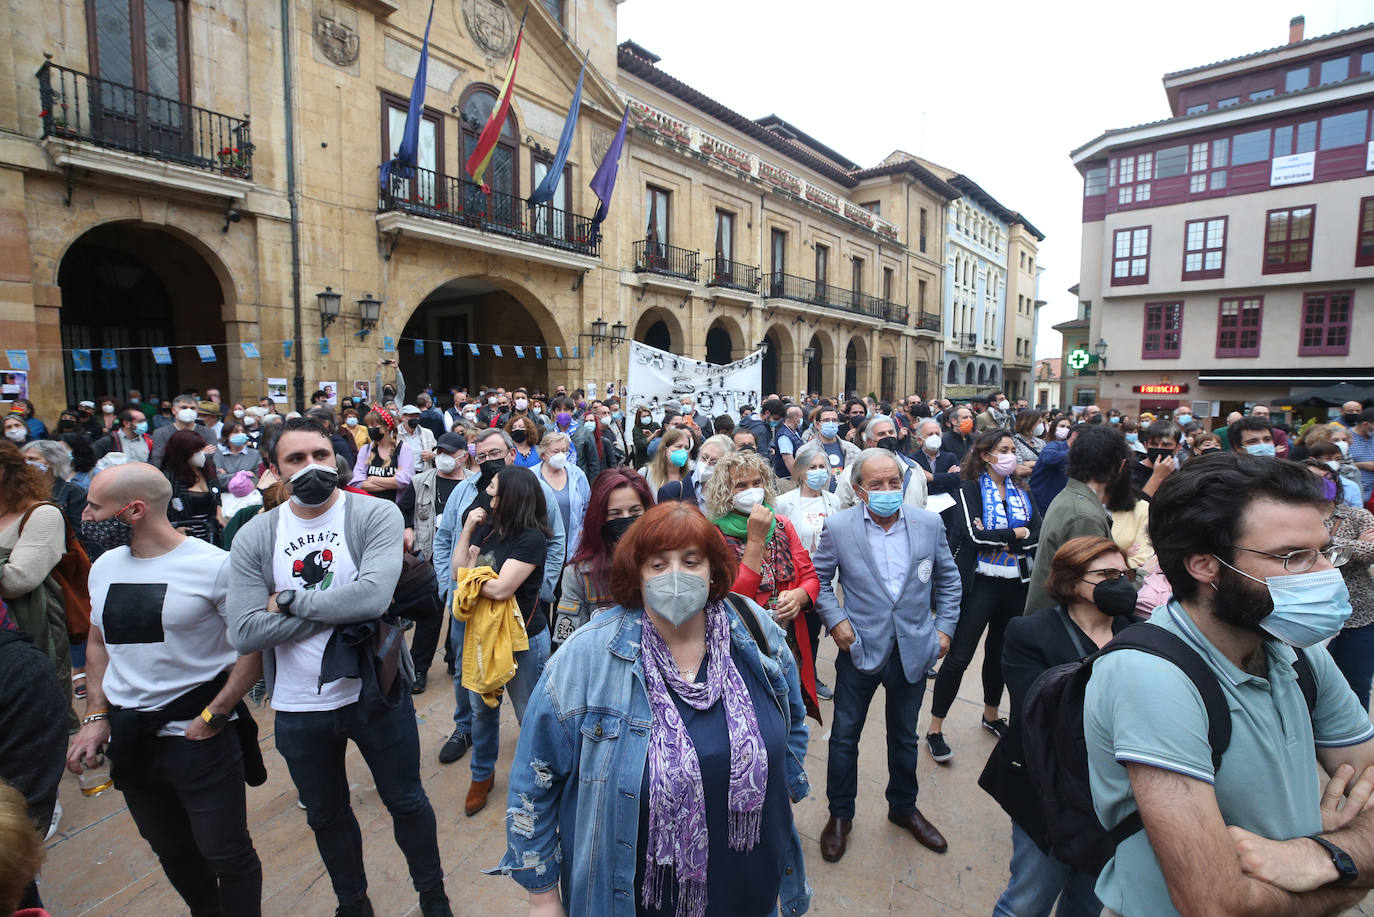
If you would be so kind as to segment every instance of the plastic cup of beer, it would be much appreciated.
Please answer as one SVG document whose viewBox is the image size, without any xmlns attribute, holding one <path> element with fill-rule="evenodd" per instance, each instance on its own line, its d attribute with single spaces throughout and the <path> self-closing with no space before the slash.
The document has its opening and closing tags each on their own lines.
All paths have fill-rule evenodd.
<svg viewBox="0 0 1374 917">
<path fill-rule="evenodd" d="M 83 758 L 83 772 L 78 776 L 81 792 L 88 797 L 95 797 L 100 795 L 112 786 L 108 762 L 104 754 L 98 753 L 93 760 L 89 757 Z"/>
</svg>

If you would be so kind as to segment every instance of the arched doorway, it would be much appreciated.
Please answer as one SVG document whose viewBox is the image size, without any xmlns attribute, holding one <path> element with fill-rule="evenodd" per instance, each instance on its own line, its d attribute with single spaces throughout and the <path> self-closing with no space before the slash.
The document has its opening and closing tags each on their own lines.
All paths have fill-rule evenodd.
<svg viewBox="0 0 1374 917">
<path fill-rule="evenodd" d="M 731 362 L 732 356 L 732 342 L 729 332 L 717 322 L 708 330 L 705 341 L 706 345 L 705 362 L 720 365 Z"/>
<path fill-rule="evenodd" d="M 224 346 L 216 347 L 217 362 L 202 362 L 190 346 L 226 343 L 226 330 L 221 316 L 225 295 L 215 272 L 203 256 L 174 233 L 138 223 L 112 223 L 89 230 L 68 249 L 59 265 L 58 279 L 62 300 L 60 320 L 67 405 L 109 394 L 121 402 L 130 388 L 138 388 L 147 401 L 153 394 L 167 400 L 183 390 L 228 389 L 228 361 Z M 75 371 L 72 349 L 91 350 L 91 371 Z M 172 363 L 157 364 L 152 347 L 169 347 Z M 116 368 L 102 368 L 101 350 L 113 350 Z M 225 391 L 225 397 L 257 398 L 262 392 L 232 393 Z"/>
<path fill-rule="evenodd" d="M 681 326 L 672 314 L 662 308 L 651 308 L 642 313 L 636 323 L 633 338 L 654 348 L 679 355 L 683 354 L 684 341 Z"/>
<path fill-rule="evenodd" d="M 777 334 L 771 329 L 765 334 L 766 347 L 762 357 L 761 380 L 761 387 L 760 398 L 764 399 L 778 392 L 779 388 L 781 372 L 781 347 Z"/>
<path fill-rule="evenodd" d="M 987 383 L 986 369 L 985 365 L 980 364 L 978 368 L 978 384 L 982 385 Z"/>
<path fill-rule="evenodd" d="M 958 372 L 958 365 L 956 361 L 951 361 L 948 370 L 946 383 L 950 385 L 957 384 L 959 379 Z"/>
<path fill-rule="evenodd" d="M 811 351 L 811 358 L 806 367 L 807 379 L 806 385 L 808 394 L 812 392 L 823 392 L 823 377 L 824 349 L 819 335 L 813 335 L 808 345 Z"/>
<path fill-rule="evenodd" d="M 846 395 L 853 397 L 857 392 L 857 369 L 858 355 L 855 343 L 852 339 L 846 347 L 845 357 L 844 390 Z"/>
<path fill-rule="evenodd" d="M 965 377 L 965 385 L 974 385 L 976 380 L 975 377 L 975 367 L 973 363 L 966 364 Z"/>
<path fill-rule="evenodd" d="M 430 384 L 436 393 L 446 393 L 451 385 L 474 389 L 488 384 L 548 391 L 552 389 L 551 373 L 566 383 L 580 363 L 571 361 L 571 354 L 561 340 L 550 342 L 526 305 L 492 278 L 473 277 L 450 280 L 430 293 L 413 312 L 401 333 L 404 340 L 397 348 L 399 364 L 413 393 Z M 423 353 L 415 353 L 414 340 L 424 340 Z M 471 354 L 470 341 L 482 345 L 478 355 Z M 553 347 L 564 349 L 564 359 L 559 361 Z M 500 345 L 503 353 L 498 357 L 489 345 Z M 444 353 L 444 342 L 451 344 L 451 353 Z"/>
</svg>

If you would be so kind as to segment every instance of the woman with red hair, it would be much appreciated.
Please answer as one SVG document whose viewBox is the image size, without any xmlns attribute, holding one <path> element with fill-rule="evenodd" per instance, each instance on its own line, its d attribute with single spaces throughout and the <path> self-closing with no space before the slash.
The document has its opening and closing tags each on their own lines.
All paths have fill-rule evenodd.
<svg viewBox="0 0 1374 917">
<path fill-rule="evenodd" d="M 695 507 L 675 501 L 653 507 L 625 531 L 614 551 L 609 585 L 616 605 L 577 630 L 551 659 L 525 711 L 513 769 L 508 797 L 507 850 L 499 868 L 529 890 L 531 912 L 583 917 L 622 913 L 703 917 L 707 914 L 762 915 L 806 912 L 809 905 L 805 868 L 789 802 L 801 800 L 809 789 L 802 766 L 808 735 L 796 667 L 779 628 L 753 600 L 730 594 L 738 564 L 717 530 Z M 633 903 L 622 898 L 631 875 Z"/>
<path fill-rule="evenodd" d="M 579 545 L 564 569 L 552 637 L 555 646 L 560 645 L 579 627 L 587 623 L 593 615 L 615 604 L 609 585 L 612 554 L 617 543 L 629 528 L 654 502 L 646 481 L 631 468 L 613 468 L 602 471 L 593 482 L 584 514 Z"/>
</svg>

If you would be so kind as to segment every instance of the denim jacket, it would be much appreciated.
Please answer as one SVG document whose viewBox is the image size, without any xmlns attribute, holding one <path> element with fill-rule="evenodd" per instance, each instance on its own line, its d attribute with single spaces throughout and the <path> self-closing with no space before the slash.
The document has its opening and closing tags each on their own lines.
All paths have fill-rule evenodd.
<svg viewBox="0 0 1374 917">
<path fill-rule="evenodd" d="M 651 720 L 640 650 L 643 610 L 617 606 L 597 615 L 574 633 L 549 662 L 527 706 L 510 779 L 507 816 L 508 849 L 499 866 L 489 873 L 503 872 L 531 891 L 546 891 L 560 884 L 568 917 L 634 917 L 636 907 L 635 877 L 637 864 L 642 781 L 647 758 Z M 803 766 L 809 736 L 796 666 L 781 629 L 753 601 L 749 602 L 772 649 L 769 656 L 760 651 L 734 609 L 726 602 L 732 646 L 748 666 L 768 684 L 788 727 L 786 770 L 789 796 L 795 804 L 810 792 Z M 811 892 L 806 880 L 800 838 L 794 826 L 780 890 L 780 914 L 790 917 L 808 912 Z"/>
</svg>

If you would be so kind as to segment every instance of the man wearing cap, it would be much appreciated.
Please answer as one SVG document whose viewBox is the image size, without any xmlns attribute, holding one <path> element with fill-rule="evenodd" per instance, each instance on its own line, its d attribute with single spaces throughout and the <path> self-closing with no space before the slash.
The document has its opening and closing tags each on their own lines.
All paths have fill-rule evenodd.
<svg viewBox="0 0 1374 917">
<path fill-rule="evenodd" d="M 211 429 L 197 423 L 201 403 L 192 395 L 183 394 L 176 397 L 173 402 L 173 422 L 156 430 L 153 434 L 151 462 L 154 466 L 161 467 L 162 458 L 167 442 L 177 430 L 188 430 L 197 432 L 209 448 L 205 451 L 217 451 L 217 436 Z"/>
<path fill-rule="evenodd" d="M 101 436 L 103 432 L 101 422 L 95 415 L 96 406 L 94 402 L 89 400 L 81 400 L 78 405 L 78 414 L 82 426 L 82 430 L 86 435 L 93 442 Z"/>
<path fill-rule="evenodd" d="M 209 400 L 203 400 L 198 403 L 197 413 L 199 422 L 203 428 L 212 434 L 211 443 L 217 443 L 221 436 L 223 424 L 222 408 L 217 402 Z"/>
<path fill-rule="evenodd" d="M 435 434 L 420 423 L 422 412 L 415 404 L 406 404 L 401 409 L 401 423 L 396 433 L 396 439 L 409 446 L 414 457 L 415 473 L 434 468 L 434 450 L 436 443 Z"/>
<path fill-rule="evenodd" d="M 466 437 L 457 433 L 445 433 L 434 444 L 434 467 L 417 473 L 396 502 L 404 520 L 404 547 L 427 561 L 432 558 L 436 527 L 451 494 L 466 477 L 459 460 L 467 455 Z M 412 687 L 412 693 L 421 693 L 425 687 L 428 669 L 433 659 L 439 635 L 439 622 L 436 618 L 433 622 L 417 620 L 411 650 L 416 672 L 416 680 Z"/>
</svg>

